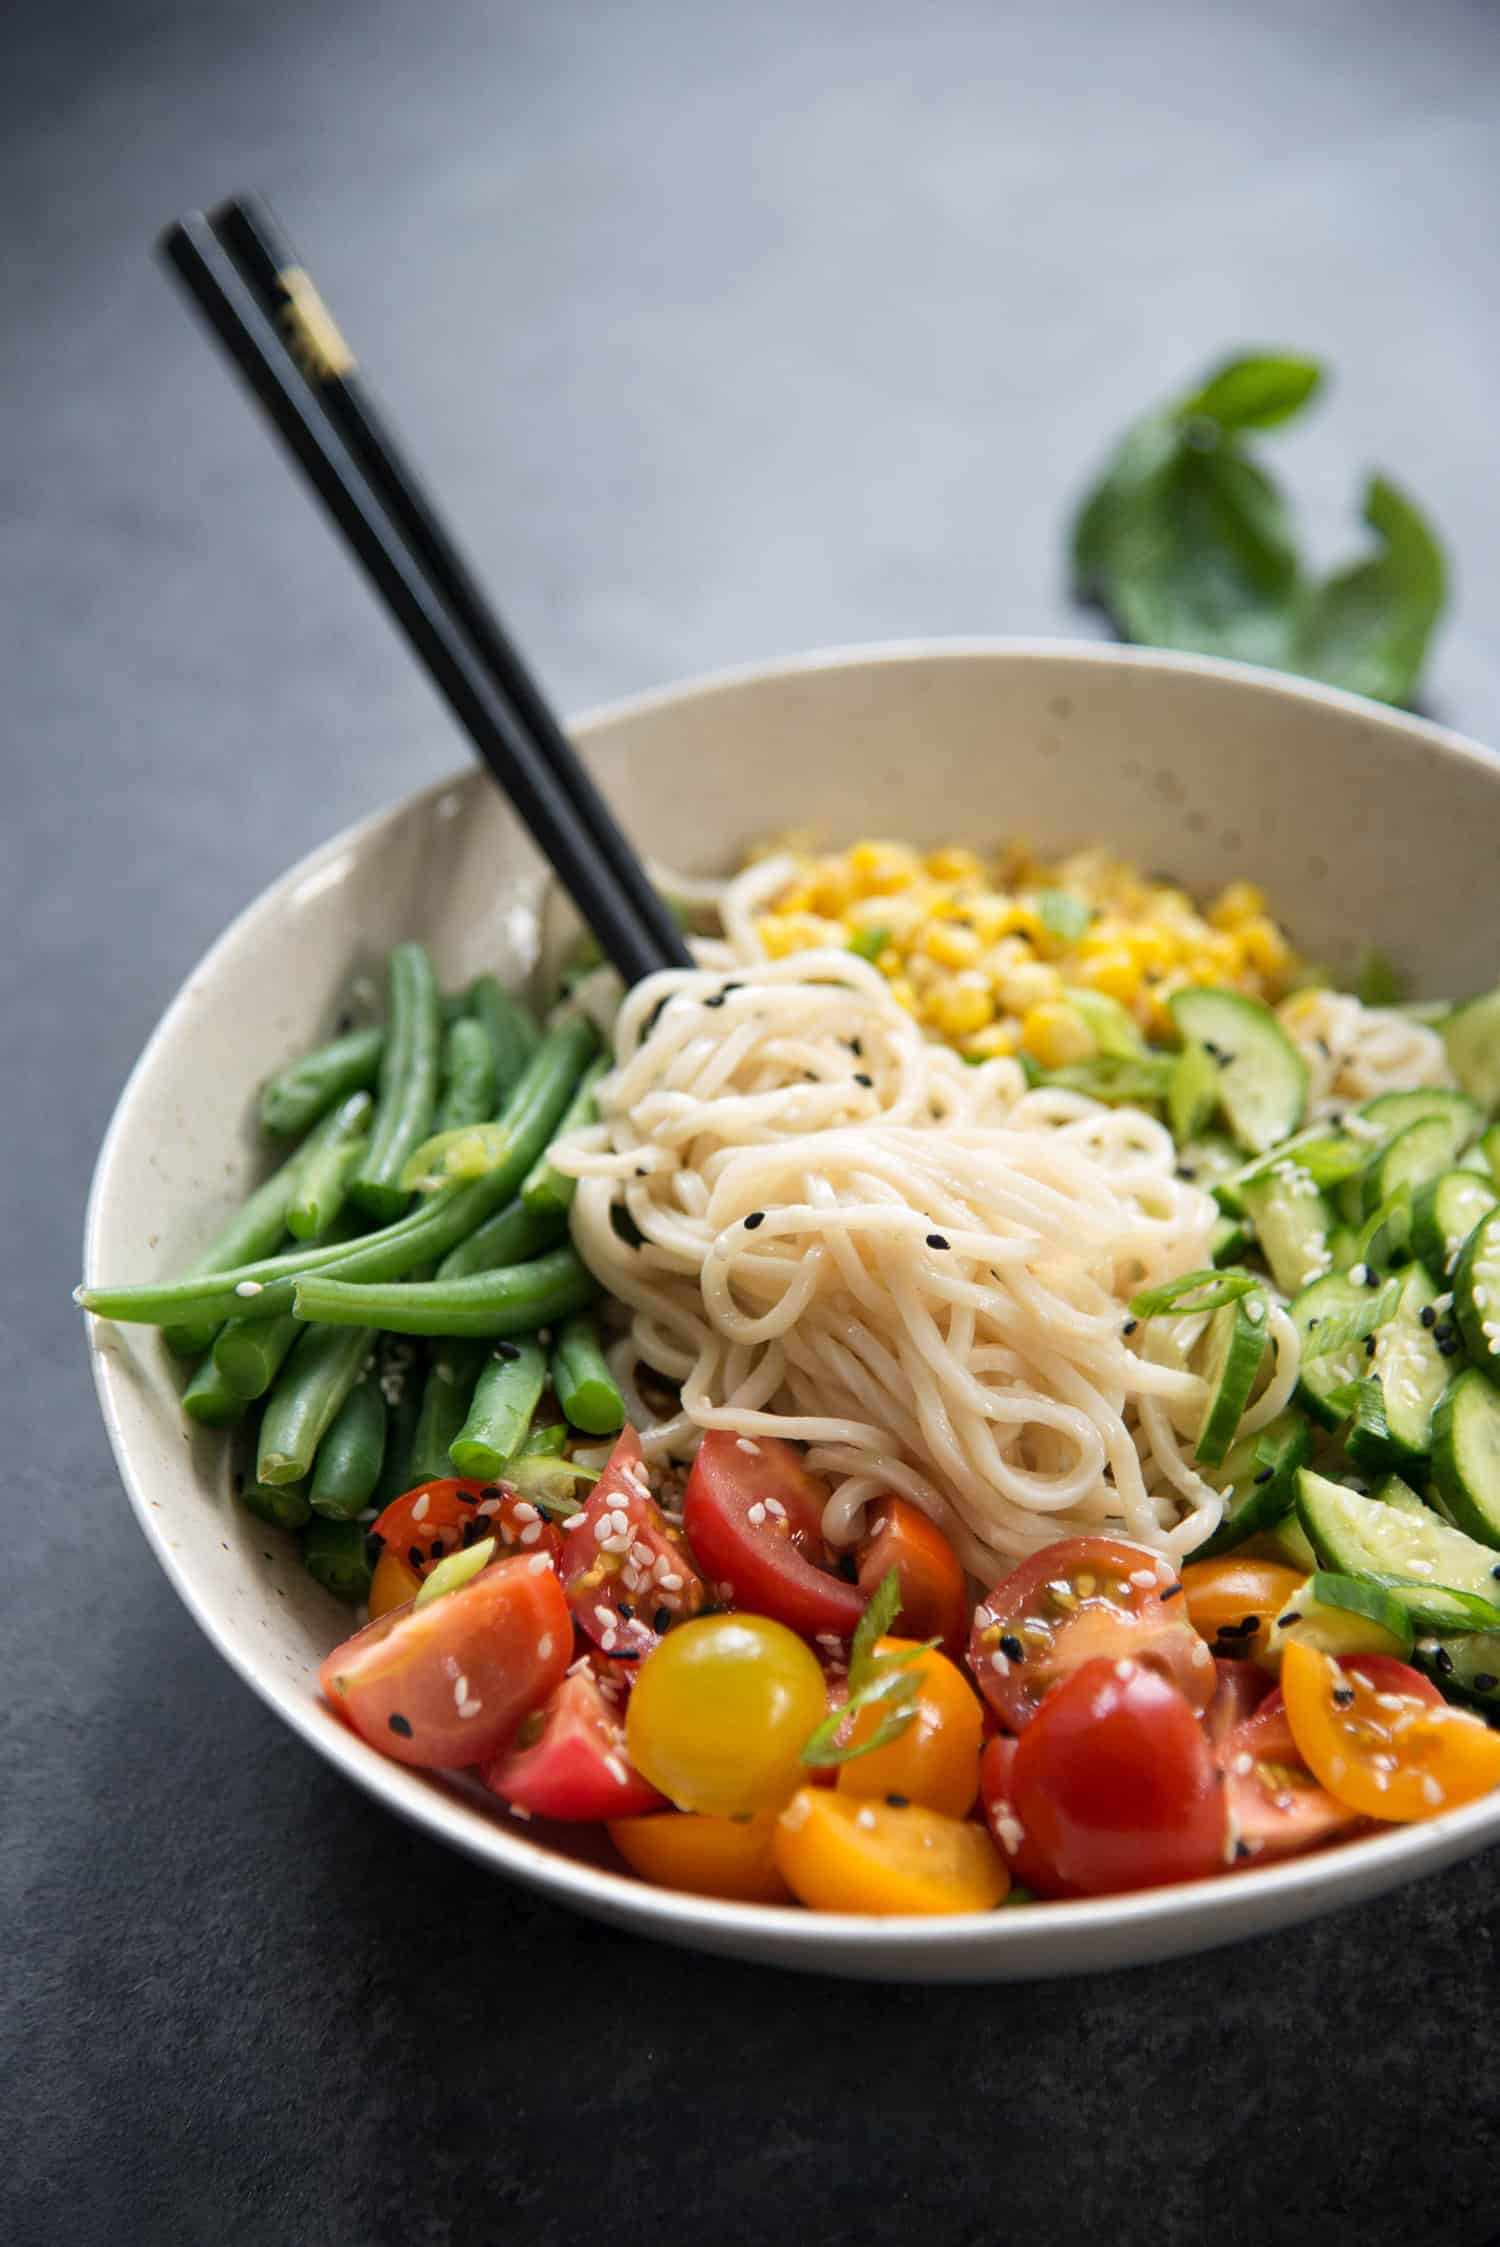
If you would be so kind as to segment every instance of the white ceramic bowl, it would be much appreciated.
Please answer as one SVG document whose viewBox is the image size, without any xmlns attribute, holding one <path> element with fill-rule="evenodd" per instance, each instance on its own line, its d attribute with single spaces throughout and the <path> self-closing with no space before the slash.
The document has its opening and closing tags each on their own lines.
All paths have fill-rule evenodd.
<svg viewBox="0 0 1500 2247">
<path fill-rule="evenodd" d="M 1201 891 L 1241 873 L 1261 881 L 1308 954 L 1335 959 L 1375 940 L 1428 992 L 1460 992 L 1492 982 L 1500 959 L 1500 765 L 1454 735 L 1352 698 L 1237 666 L 1087 645 L 1000 642 L 839 652 L 683 686 L 591 714 L 575 729 L 626 823 L 654 859 L 688 872 L 721 872 L 766 834 L 798 828 L 833 841 L 864 833 L 987 843 L 1018 834 L 1047 847 L 1102 840 Z M 311 1584 L 291 1547 L 232 1505 L 224 1439 L 183 1426 L 174 1373 L 152 1330 L 90 1323 L 97 1391 L 122 1476 L 146 1536 L 183 1600 L 224 1656 L 289 1727 L 388 1807 L 494 1869 L 615 1924 L 709 1951 L 846 1975 L 935 1981 L 1040 1976 L 1162 1958 L 1297 1921 L 1442 1866 L 1500 1837 L 1500 1798 L 1282 1866 L 1148 1894 L 944 1920 L 858 1918 L 700 1900 L 650 1888 L 609 1865 L 598 1842 L 519 1826 L 473 1791 L 383 1759 L 327 1714 L 314 1691 L 317 1661 L 348 1627 L 347 1613 Z M 339 836 L 275 884 L 225 932 L 168 1009 L 127 1084 L 101 1151 L 88 1212 L 84 1267 L 89 1281 L 147 1278 L 176 1269 L 241 1194 L 253 1173 L 252 1092 L 268 1072 L 327 1031 L 351 981 L 401 936 L 421 934 L 450 983 L 487 966 L 519 978 L 535 963 L 541 868 L 490 784 L 471 770 Z"/>
</svg>

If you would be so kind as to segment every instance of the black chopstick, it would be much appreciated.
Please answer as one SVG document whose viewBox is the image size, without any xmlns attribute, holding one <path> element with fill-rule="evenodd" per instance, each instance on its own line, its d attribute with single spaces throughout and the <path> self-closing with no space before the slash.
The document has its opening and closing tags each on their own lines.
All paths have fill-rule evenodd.
<svg viewBox="0 0 1500 2247">
<path fill-rule="evenodd" d="M 627 983 L 665 966 L 687 963 L 687 950 L 561 731 L 566 758 L 556 762 L 505 693 L 413 551 L 406 545 L 321 408 L 307 391 L 282 338 L 272 329 L 206 220 L 196 213 L 166 230 L 160 251 L 197 305 L 345 539 L 390 613 Z M 655 902 L 656 912 L 646 920 L 622 867 L 629 865 Z M 585 818 L 571 784 L 581 774 L 586 797 L 595 798 L 597 821 Z M 612 840 L 607 849 L 598 838 L 605 830 Z"/>
</svg>

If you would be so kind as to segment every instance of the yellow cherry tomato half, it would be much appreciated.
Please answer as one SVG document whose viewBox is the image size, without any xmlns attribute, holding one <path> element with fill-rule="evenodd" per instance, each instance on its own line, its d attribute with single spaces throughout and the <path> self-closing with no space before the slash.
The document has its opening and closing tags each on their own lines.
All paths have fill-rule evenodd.
<svg viewBox="0 0 1500 2247">
<path fill-rule="evenodd" d="M 1353 1662 L 1345 1666 L 1303 1642 L 1292 1642 L 1283 1653 L 1282 1690 L 1293 1740 L 1311 1771 L 1330 1794 L 1364 1816 L 1390 1822 L 1415 1822 L 1476 1799 L 1500 1785 L 1500 1736 L 1471 1714 L 1431 1700 L 1415 1672 L 1411 1692 L 1401 1690 L 1400 1664 L 1384 1663 L 1378 1678 L 1365 1678 Z"/>
<path fill-rule="evenodd" d="M 671 1628 L 641 1666 L 625 1718 L 630 1763 L 680 1810 L 731 1818 L 780 1808 L 805 1776 L 800 1751 L 827 1711 L 824 1671 L 806 1644 L 784 1625 L 760 1616 L 727 1613 L 697 1618 Z"/>
<path fill-rule="evenodd" d="M 420 1588 L 421 1579 L 394 1550 L 387 1548 L 380 1553 L 373 1572 L 369 1600 L 369 1614 L 372 1621 L 412 1600 Z"/>
<path fill-rule="evenodd" d="M 1188 1564 L 1181 1572 L 1186 1607 L 1192 1623 L 1220 1658 L 1252 1658 L 1264 1647 L 1270 1629 L 1288 1601 L 1305 1580 L 1305 1572 L 1275 1561 L 1228 1556 L 1222 1559 Z"/>
<path fill-rule="evenodd" d="M 896 1738 L 837 1766 L 836 1788 L 842 1793 L 869 1799 L 896 1796 L 954 1818 L 965 1818 L 977 1796 L 983 1725 L 980 1700 L 952 1662 L 935 1649 L 919 1655 L 906 1666 L 919 1679 L 915 1718 Z M 857 1713 L 851 1725 L 849 1745 L 871 1738 L 889 1711 L 877 1703 Z M 879 1641 L 876 1651 L 881 1654 L 902 1652 L 916 1642 L 892 1638 Z"/>
<path fill-rule="evenodd" d="M 615 1846 L 636 1873 L 655 1885 L 703 1895 L 753 1902 L 788 1902 L 791 1893 L 774 1860 L 775 1813 L 766 1813 L 747 1819 L 729 1819 L 682 1812 L 667 1812 L 608 1821 L 608 1831 Z"/>
<path fill-rule="evenodd" d="M 775 1861 L 796 1898 L 811 1908 L 882 1916 L 904 1914 L 931 1916 L 992 1910 L 1009 1890 L 1009 1870 L 985 1827 L 915 1805 L 892 1807 L 829 1789 L 801 1788 L 778 1819 L 774 1845 Z"/>
</svg>

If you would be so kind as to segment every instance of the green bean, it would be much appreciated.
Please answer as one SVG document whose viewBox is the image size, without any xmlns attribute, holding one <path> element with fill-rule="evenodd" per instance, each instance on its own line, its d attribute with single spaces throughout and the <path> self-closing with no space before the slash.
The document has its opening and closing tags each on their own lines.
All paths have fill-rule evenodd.
<svg viewBox="0 0 1500 2247">
<path fill-rule="evenodd" d="M 356 1521 L 327 1519 L 314 1515 L 302 1531 L 301 1555 L 309 1574 L 329 1593 L 348 1604 L 361 1605 L 369 1596 L 373 1574 L 365 1531 Z"/>
<path fill-rule="evenodd" d="M 291 1307 L 297 1281 L 305 1274 L 336 1272 L 341 1279 L 375 1282 L 400 1278 L 419 1264 L 445 1256 L 513 1198 L 522 1179 L 548 1141 L 566 1105 L 594 1038 L 587 1026 L 573 1020 L 549 1033 L 499 1119 L 509 1141 L 502 1158 L 480 1178 L 442 1187 L 406 1216 L 352 1244 L 329 1242 L 226 1269 L 221 1268 L 169 1282 L 114 1288 L 79 1288 L 74 1299 L 93 1315 L 124 1321 L 163 1325 L 186 1316 L 217 1323 L 227 1318 L 263 1319 L 280 1315 Z"/>
<path fill-rule="evenodd" d="M 286 1213 L 286 1226 L 295 1239 L 311 1241 L 326 1237 L 329 1227 L 342 1210 L 350 1182 L 362 1158 L 373 1103 L 367 1091 L 355 1091 L 331 1113 L 318 1144 L 307 1148 Z"/>
<path fill-rule="evenodd" d="M 305 1485 L 266 1485 L 248 1479 L 238 1491 L 239 1502 L 258 1519 L 280 1529 L 301 1529 L 310 1518 L 311 1510 Z"/>
<path fill-rule="evenodd" d="M 463 1279 L 419 1284 L 360 1284 L 317 1273 L 299 1280 L 294 1305 L 297 1315 L 314 1321 L 344 1325 L 372 1324 L 397 1333 L 484 1337 L 523 1334 L 584 1307 L 597 1294 L 596 1282 L 570 1246 L 525 1263 Z"/>
<path fill-rule="evenodd" d="M 375 1086 L 386 1041 L 386 1031 L 378 1025 L 349 1031 L 293 1062 L 266 1082 L 261 1091 L 259 1107 L 261 1126 L 274 1137 L 294 1137 L 307 1130 L 318 1118 L 352 1092 Z"/>
<path fill-rule="evenodd" d="M 517 1343 L 502 1343 L 489 1353 L 478 1376 L 467 1418 L 449 1446 L 456 1471 L 465 1477 L 494 1477 L 501 1473 L 507 1460 L 522 1451 L 547 1377 L 547 1354 L 533 1337 Z"/>
<path fill-rule="evenodd" d="M 430 960 L 423 946 L 410 941 L 393 947 L 387 962 L 387 1034 L 380 1065 L 379 1097 L 364 1163 L 350 1186 L 355 1202 L 378 1218 L 389 1222 L 401 1212 L 405 1198 L 397 1182 L 408 1156 L 429 1135 L 436 1100 L 440 1034 L 440 1002 Z"/>
<path fill-rule="evenodd" d="M 488 1219 L 442 1258 L 435 1271 L 438 1279 L 460 1278 L 524 1260 L 556 1244 L 566 1231 L 561 1219 L 549 1213 L 529 1211 L 516 1199 Z"/>
<path fill-rule="evenodd" d="M 514 1089 L 538 1048 L 542 1036 L 534 1015 L 524 1002 L 506 990 L 491 973 L 477 977 L 468 992 L 469 1011 L 487 1032 L 492 1047 L 500 1098 L 505 1098 Z"/>
<path fill-rule="evenodd" d="M 564 1423 L 556 1422 L 539 1427 L 533 1425 L 525 1439 L 525 1456 L 535 1458 L 560 1456 L 565 1449 L 569 1433 Z"/>
<path fill-rule="evenodd" d="M 550 1376 L 556 1398 L 569 1423 L 587 1434 L 601 1435 L 613 1433 L 621 1427 L 626 1415 L 625 1402 L 601 1352 L 593 1315 L 585 1310 L 567 1317 L 558 1328 L 551 1355 Z"/>
<path fill-rule="evenodd" d="M 474 1387 L 486 1354 L 483 1344 L 464 1340 L 449 1340 L 433 1348 L 411 1448 L 410 1472 L 413 1485 L 451 1476 L 457 1471 L 450 1455 L 451 1443 L 465 1423 Z"/>
<path fill-rule="evenodd" d="M 255 1475 L 262 1484 L 302 1483 L 311 1472 L 318 1446 L 352 1387 L 362 1374 L 376 1339 L 372 1329 L 320 1327 L 303 1330 L 267 1399 L 260 1427 Z"/>
<path fill-rule="evenodd" d="M 302 1323 L 289 1311 L 273 1319 L 231 1319 L 221 1328 L 213 1347 L 213 1363 L 227 1390 L 247 1401 L 266 1395 L 302 1331 Z"/>
<path fill-rule="evenodd" d="M 318 1446 L 310 1488 L 310 1502 L 314 1513 L 335 1520 L 354 1519 L 368 1506 L 379 1483 L 387 1434 L 387 1412 L 378 1371 L 373 1368 L 352 1387 Z"/>
<path fill-rule="evenodd" d="M 513 1174 L 512 1184 L 517 1186 L 550 1141 L 597 1041 L 591 1025 L 576 1015 L 561 1022 L 550 1030 L 496 1120 L 431 1137 L 413 1151 L 402 1175 L 407 1186 L 440 1187 L 454 1178 L 486 1178 L 499 1169 L 509 1173 L 523 1145 L 529 1148 L 525 1161 Z"/>
<path fill-rule="evenodd" d="M 247 1400 L 237 1395 L 226 1386 L 210 1352 L 199 1363 L 181 1396 L 181 1407 L 188 1417 L 206 1426 L 219 1427 L 231 1426 L 241 1418 L 247 1409 Z"/>
<path fill-rule="evenodd" d="M 419 1346 L 401 1337 L 382 1337 L 378 1373 L 387 1409 L 386 1438 L 379 1480 L 370 1501 L 378 1513 L 414 1485 L 410 1469 L 413 1438 L 420 1409 L 422 1382 L 419 1361 Z"/>
<path fill-rule="evenodd" d="M 521 1199 L 528 1208 L 566 1213 L 570 1208 L 576 1189 L 577 1180 L 554 1169 L 551 1159 L 552 1144 L 569 1133 L 584 1128 L 596 1120 L 595 1086 L 610 1066 L 608 1060 L 601 1056 L 586 1069 L 549 1145 L 531 1168 L 522 1184 Z"/>
<path fill-rule="evenodd" d="M 448 1026 L 443 1036 L 442 1059 L 443 1092 L 434 1119 L 434 1130 L 442 1131 L 492 1119 L 498 1105 L 498 1079 L 493 1048 L 486 1026 L 469 1017 L 461 1017 Z"/>
</svg>

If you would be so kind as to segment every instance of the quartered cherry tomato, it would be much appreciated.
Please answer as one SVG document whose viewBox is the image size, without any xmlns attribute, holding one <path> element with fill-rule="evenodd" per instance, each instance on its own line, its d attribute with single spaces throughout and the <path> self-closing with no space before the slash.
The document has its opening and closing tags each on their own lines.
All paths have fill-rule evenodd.
<svg viewBox="0 0 1500 2247">
<path fill-rule="evenodd" d="M 981 1702 L 960 1672 L 941 1652 L 932 1649 L 916 1655 L 908 1667 L 918 1680 L 915 1720 L 893 1739 L 837 1765 L 836 1785 L 840 1792 L 863 1798 L 900 1798 L 958 1818 L 966 1817 L 976 1798 L 982 1730 Z M 879 1703 L 861 1710 L 851 1722 L 847 1745 L 872 1737 L 886 1712 Z M 901 1638 L 877 1641 L 876 1653 L 902 1652 L 911 1643 Z"/>
<path fill-rule="evenodd" d="M 497 1560 L 460 1588 L 423 1604 L 401 1608 L 372 1622 L 331 1652 L 319 1669 L 320 1686 L 331 1705 L 365 1740 L 396 1760 L 425 1767 L 451 1768 L 486 1761 L 507 1742 L 520 1719 L 547 1697 L 572 1660 L 573 1626 L 555 1571 L 542 1555 Z"/>
<path fill-rule="evenodd" d="M 1361 1815 L 1395 1823 L 1427 1819 L 1484 1795 L 1500 1783 L 1500 1736 L 1476 1717 L 1432 1698 L 1430 1685 L 1418 1673 L 1388 1657 L 1374 1678 L 1365 1659 L 1337 1661 L 1304 1643 L 1293 1642 L 1283 1652 L 1282 1687 L 1291 1732 L 1305 1762 L 1328 1791 Z"/>
<path fill-rule="evenodd" d="M 778 1820 L 774 1845 L 775 1860 L 790 1889 L 802 1903 L 816 1909 L 875 1915 L 918 1914 L 927 1916 L 992 1910 L 1009 1888 L 1009 1874 L 1001 1854 L 983 1825 L 951 1818 L 916 1804 L 896 1806 L 805 1786 L 793 1798 Z"/>
<path fill-rule="evenodd" d="M 1224 1860 L 1226 1824 L 1220 1773 L 1196 1711 L 1177 1687 L 1146 1661 L 1093 1658 L 1052 1690 L 1019 1737 L 1010 1776 L 1011 1802 L 1025 1840 L 1035 1886 L 1046 1896 L 1111 1893 L 1190 1880 L 1218 1871 Z"/>
<path fill-rule="evenodd" d="M 1273 1689 L 1271 1678 L 1260 1664 L 1247 1660 L 1215 1658 L 1214 1668 L 1216 1680 L 1214 1694 L 1202 1718 L 1211 1744 L 1217 1749 L 1253 1714 Z"/>
<path fill-rule="evenodd" d="M 421 1579 L 395 1550 L 387 1548 L 380 1553 L 373 1570 L 368 1606 L 370 1620 L 374 1621 L 411 1601 L 420 1588 Z"/>
<path fill-rule="evenodd" d="M 632 1763 L 680 1809 L 730 1818 L 781 1807 L 805 1776 L 800 1752 L 826 1712 L 824 1673 L 810 1650 L 782 1624 L 754 1615 L 722 1614 L 697 1618 L 671 1631 L 642 1665 L 627 1710 L 626 1735 Z"/>
<path fill-rule="evenodd" d="M 960 1657 L 969 1626 L 969 1604 L 964 1570 L 946 1536 L 921 1510 L 899 1499 L 888 1499 L 872 1507 L 869 1526 L 858 1550 L 858 1589 L 868 1600 L 891 1568 L 897 1569 L 901 1598 L 898 1620 L 904 1637 L 919 1641 L 936 1637 L 947 1655 Z"/>
<path fill-rule="evenodd" d="M 828 1571 L 828 1551 L 820 1527 L 827 1491 L 807 1470 L 793 1445 L 768 1437 L 740 1438 L 721 1430 L 709 1430 L 703 1437 L 684 1495 L 684 1528 L 700 1565 L 715 1586 L 728 1585 L 736 1603 L 787 1625 L 804 1637 L 850 1638 L 867 1602 L 861 1589 Z"/>
<path fill-rule="evenodd" d="M 774 1861 L 775 1813 L 766 1813 L 752 1818 L 732 1819 L 669 1811 L 657 1815 L 610 1819 L 608 1829 L 612 1842 L 634 1871 L 650 1883 L 691 1893 L 752 1902 L 787 1902 L 791 1894 Z"/>
<path fill-rule="evenodd" d="M 999 1734 L 988 1739 L 980 1762 L 980 1798 L 987 1825 L 1016 1882 L 1040 1894 L 1047 1892 L 1050 1869 L 1047 1861 L 1029 1845 L 1025 1830 L 1016 1814 L 1013 1801 L 1013 1765 L 1019 1742 L 1013 1735 Z M 1050 1892 L 1055 1895 L 1064 1892 L 1055 1887 Z"/>
<path fill-rule="evenodd" d="M 1308 1850 L 1354 1828 L 1359 1822 L 1358 1814 L 1326 1791 L 1307 1767 L 1292 1736 L 1280 1687 L 1274 1689 L 1215 1746 L 1225 1781 L 1228 1821 L 1228 1846 L 1233 1846 L 1235 1863 L 1268 1862 Z"/>
<path fill-rule="evenodd" d="M 487 1787 L 513 1806 L 535 1816 L 570 1822 L 599 1822 L 616 1815 L 627 1817 L 665 1807 L 664 1798 L 630 1766 L 621 1716 L 589 1666 L 574 1665 L 542 1707 L 524 1718 L 505 1753 L 487 1766 L 481 1774 Z"/>
<path fill-rule="evenodd" d="M 389 1504 L 374 1522 L 372 1533 L 382 1548 L 382 1558 L 391 1554 L 420 1580 L 443 1558 L 486 1537 L 494 1537 L 501 1552 L 545 1553 L 556 1562 L 562 1553 L 560 1531 L 532 1504 L 503 1482 L 444 1477 L 415 1487 Z"/>
<path fill-rule="evenodd" d="M 1215 1655 L 1227 1659 L 1244 1659 L 1263 1651 L 1269 1629 L 1305 1580 L 1305 1572 L 1276 1561 L 1229 1555 L 1219 1559 L 1187 1564 L 1182 1571 L 1185 1601 L 1193 1625 L 1210 1644 Z"/>
<path fill-rule="evenodd" d="M 1174 1681 L 1196 1712 L 1207 1707 L 1216 1685 L 1212 1657 L 1181 1608 L 1175 1575 L 1164 1560 L 1140 1548 L 1112 1538 L 1086 1537 L 1061 1541 L 1033 1555 L 1004 1578 L 975 1612 L 968 1659 L 982 1694 L 1013 1732 L 1026 1728 L 1049 1690 L 1083 1664 L 1097 1658 L 1128 1658 L 1152 1665 Z"/>
<path fill-rule="evenodd" d="M 567 1524 L 561 1568 L 565 1591 L 580 1628 L 605 1652 L 645 1658 L 669 1628 L 705 1605 L 705 1588 L 681 1531 L 668 1524 L 648 1485 L 639 1438 L 629 1426 L 621 1432 L 608 1463 L 584 1510 Z"/>
</svg>

